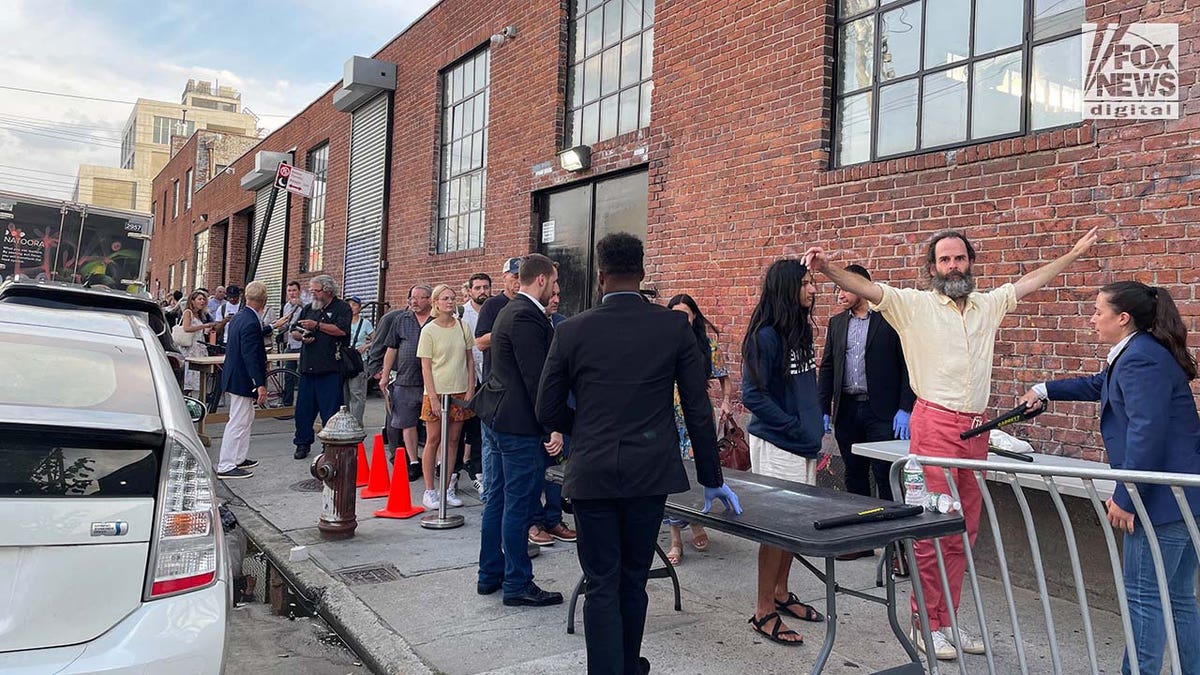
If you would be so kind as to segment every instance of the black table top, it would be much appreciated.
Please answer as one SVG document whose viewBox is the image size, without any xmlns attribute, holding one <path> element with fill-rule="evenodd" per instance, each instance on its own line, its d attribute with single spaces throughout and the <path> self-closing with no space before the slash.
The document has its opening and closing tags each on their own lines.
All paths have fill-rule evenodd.
<svg viewBox="0 0 1200 675">
<path fill-rule="evenodd" d="M 961 533 L 966 528 L 962 517 L 927 512 L 918 516 L 819 530 L 812 525 L 816 520 L 855 513 L 895 503 L 821 487 L 811 486 L 730 469 L 722 469 L 727 484 L 737 495 L 744 512 L 740 516 L 726 511 L 720 502 L 714 502 L 711 513 L 703 514 L 703 487 L 695 479 L 694 463 L 684 462 L 691 484 L 690 491 L 668 496 L 666 511 L 670 514 L 708 527 L 806 556 L 827 557 L 862 550 L 882 547 L 897 540 L 909 538 L 924 539 Z M 545 473 L 549 480 L 562 482 L 563 466 L 552 466 Z"/>
</svg>

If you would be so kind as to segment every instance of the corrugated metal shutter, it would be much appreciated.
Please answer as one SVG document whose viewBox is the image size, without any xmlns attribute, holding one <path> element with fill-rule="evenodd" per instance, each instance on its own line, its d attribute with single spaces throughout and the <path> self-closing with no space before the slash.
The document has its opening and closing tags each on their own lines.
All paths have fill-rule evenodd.
<svg viewBox="0 0 1200 675">
<path fill-rule="evenodd" d="M 359 296 L 365 302 L 375 301 L 379 293 L 380 261 L 387 154 L 387 123 L 390 94 L 383 94 L 352 113 L 351 142 L 349 165 L 348 206 L 345 261 L 342 297 Z"/>
<path fill-rule="evenodd" d="M 287 237 L 286 228 L 290 193 L 281 190 L 276 200 L 257 269 L 251 270 L 250 279 L 260 281 L 267 285 L 268 292 L 268 306 L 277 306 L 283 297 L 284 261 Z M 258 190 L 256 194 L 254 221 L 251 231 L 250 246 L 255 246 L 265 217 L 272 185 Z"/>
</svg>

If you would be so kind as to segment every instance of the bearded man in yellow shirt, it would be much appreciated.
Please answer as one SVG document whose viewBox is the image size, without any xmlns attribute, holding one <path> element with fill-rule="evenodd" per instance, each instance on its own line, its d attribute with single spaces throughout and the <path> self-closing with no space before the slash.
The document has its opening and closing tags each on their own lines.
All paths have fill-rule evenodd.
<svg viewBox="0 0 1200 675">
<path fill-rule="evenodd" d="M 1094 227 L 1066 254 L 1018 279 L 985 293 L 975 290 L 975 249 L 963 233 L 949 229 L 934 234 L 928 245 L 924 269 L 930 280 L 930 289 L 897 288 L 869 280 L 829 264 L 830 255 L 819 247 L 809 248 L 803 256 L 810 269 L 825 273 L 837 286 L 867 299 L 899 334 L 912 387 L 918 397 L 910 421 L 912 454 L 982 460 L 987 455 L 987 434 L 960 441 L 959 434 L 977 425 L 988 402 L 996 331 L 1007 313 L 1014 309 L 1018 300 L 1044 287 L 1099 240 Z M 917 541 L 914 547 L 932 633 L 932 648 L 937 659 L 956 659 L 955 643 L 966 653 L 984 654 L 983 642 L 960 627 L 955 636 L 949 616 L 958 609 L 966 563 L 961 538 L 954 535 L 941 540 L 951 595 L 950 599 L 943 596 L 933 541 Z M 981 504 L 980 491 L 970 471 L 954 471 L 970 544 L 977 535 Z M 947 482 L 940 467 L 924 470 L 929 492 L 949 493 Z M 921 634 L 913 627 L 918 648 L 927 651 Z M 911 602 L 914 617 L 917 612 L 915 597 Z"/>
</svg>

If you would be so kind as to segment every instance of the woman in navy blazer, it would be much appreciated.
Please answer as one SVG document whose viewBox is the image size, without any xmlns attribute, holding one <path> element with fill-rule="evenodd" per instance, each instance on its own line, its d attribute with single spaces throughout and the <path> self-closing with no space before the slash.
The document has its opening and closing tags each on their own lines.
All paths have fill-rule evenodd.
<svg viewBox="0 0 1200 675">
<path fill-rule="evenodd" d="M 1099 291 L 1092 320 L 1102 341 L 1113 345 L 1108 356 L 1108 367 L 1098 374 L 1038 384 L 1021 399 L 1036 408 L 1046 400 L 1101 401 L 1101 432 L 1112 469 L 1200 474 L 1200 421 L 1189 382 L 1197 377 L 1197 362 L 1187 348 L 1187 330 L 1167 290 L 1128 280 L 1107 285 Z M 1168 485 L 1137 485 L 1161 549 L 1170 597 L 1180 661 L 1184 673 L 1200 673 L 1200 624 L 1195 593 L 1197 557 L 1177 502 Z M 1145 527 L 1135 524 L 1134 507 L 1126 487 L 1120 482 L 1107 505 L 1110 524 L 1126 533 L 1123 544 L 1124 579 L 1138 663 L 1141 673 L 1160 672 L 1166 635 L 1159 592 Z M 1184 489 L 1192 514 L 1200 513 L 1200 488 Z M 1122 671 L 1130 673 L 1128 645 Z"/>
</svg>

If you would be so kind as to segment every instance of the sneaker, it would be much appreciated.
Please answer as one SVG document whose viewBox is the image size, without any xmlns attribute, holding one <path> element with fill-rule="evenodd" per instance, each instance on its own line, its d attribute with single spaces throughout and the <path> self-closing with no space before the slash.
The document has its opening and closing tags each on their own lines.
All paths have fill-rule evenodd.
<svg viewBox="0 0 1200 675">
<path fill-rule="evenodd" d="M 479 496 L 480 500 L 483 501 L 484 491 L 484 486 L 481 474 L 478 474 L 472 479 L 471 484 L 472 488 L 476 491 Z"/>
<path fill-rule="evenodd" d="M 459 507 L 463 506 L 462 500 L 458 498 L 456 493 L 457 483 L 457 476 L 454 476 L 451 480 L 450 484 L 447 489 L 446 496 L 446 501 L 449 506 L 454 507 Z"/>
<path fill-rule="evenodd" d="M 433 490 L 425 490 L 422 499 L 422 503 L 425 508 L 432 510 L 439 509 L 440 507 L 440 503 L 437 491 Z"/>
<path fill-rule="evenodd" d="M 572 543 L 576 541 L 577 537 L 576 531 L 568 527 L 565 522 L 561 522 L 553 528 L 546 529 L 546 533 L 555 539 L 564 542 Z"/>
<path fill-rule="evenodd" d="M 236 479 L 253 477 L 251 476 L 255 475 L 251 472 L 241 468 L 236 467 L 224 472 L 219 472 L 217 475 L 219 479 Z"/>
<path fill-rule="evenodd" d="M 974 636 L 960 627 L 958 633 L 960 639 L 956 641 L 951 627 L 947 626 L 942 628 L 939 632 L 944 635 L 948 643 L 952 645 L 958 645 L 965 654 L 981 655 L 986 653 L 982 640 Z"/>
<path fill-rule="evenodd" d="M 243 469 L 248 469 L 256 467 L 260 463 L 256 460 L 247 458 L 236 466 Z"/>
<path fill-rule="evenodd" d="M 409 482 L 413 482 L 421 478 L 423 474 L 422 468 L 420 462 L 409 462 L 407 470 Z"/>
<path fill-rule="evenodd" d="M 529 528 L 528 537 L 529 543 L 539 546 L 549 546 L 554 544 L 554 538 L 549 534 L 540 526 L 534 525 Z"/>
<path fill-rule="evenodd" d="M 934 656 L 939 660 L 956 660 L 957 656 L 957 652 L 954 646 L 947 640 L 945 635 L 939 629 L 932 631 L 932 643 Z M 913 641 L 918 650 L 925 653 L 926 651 L 923 635 L 919 630 L 914 629 L 913 634 Z"/>
</svg>

